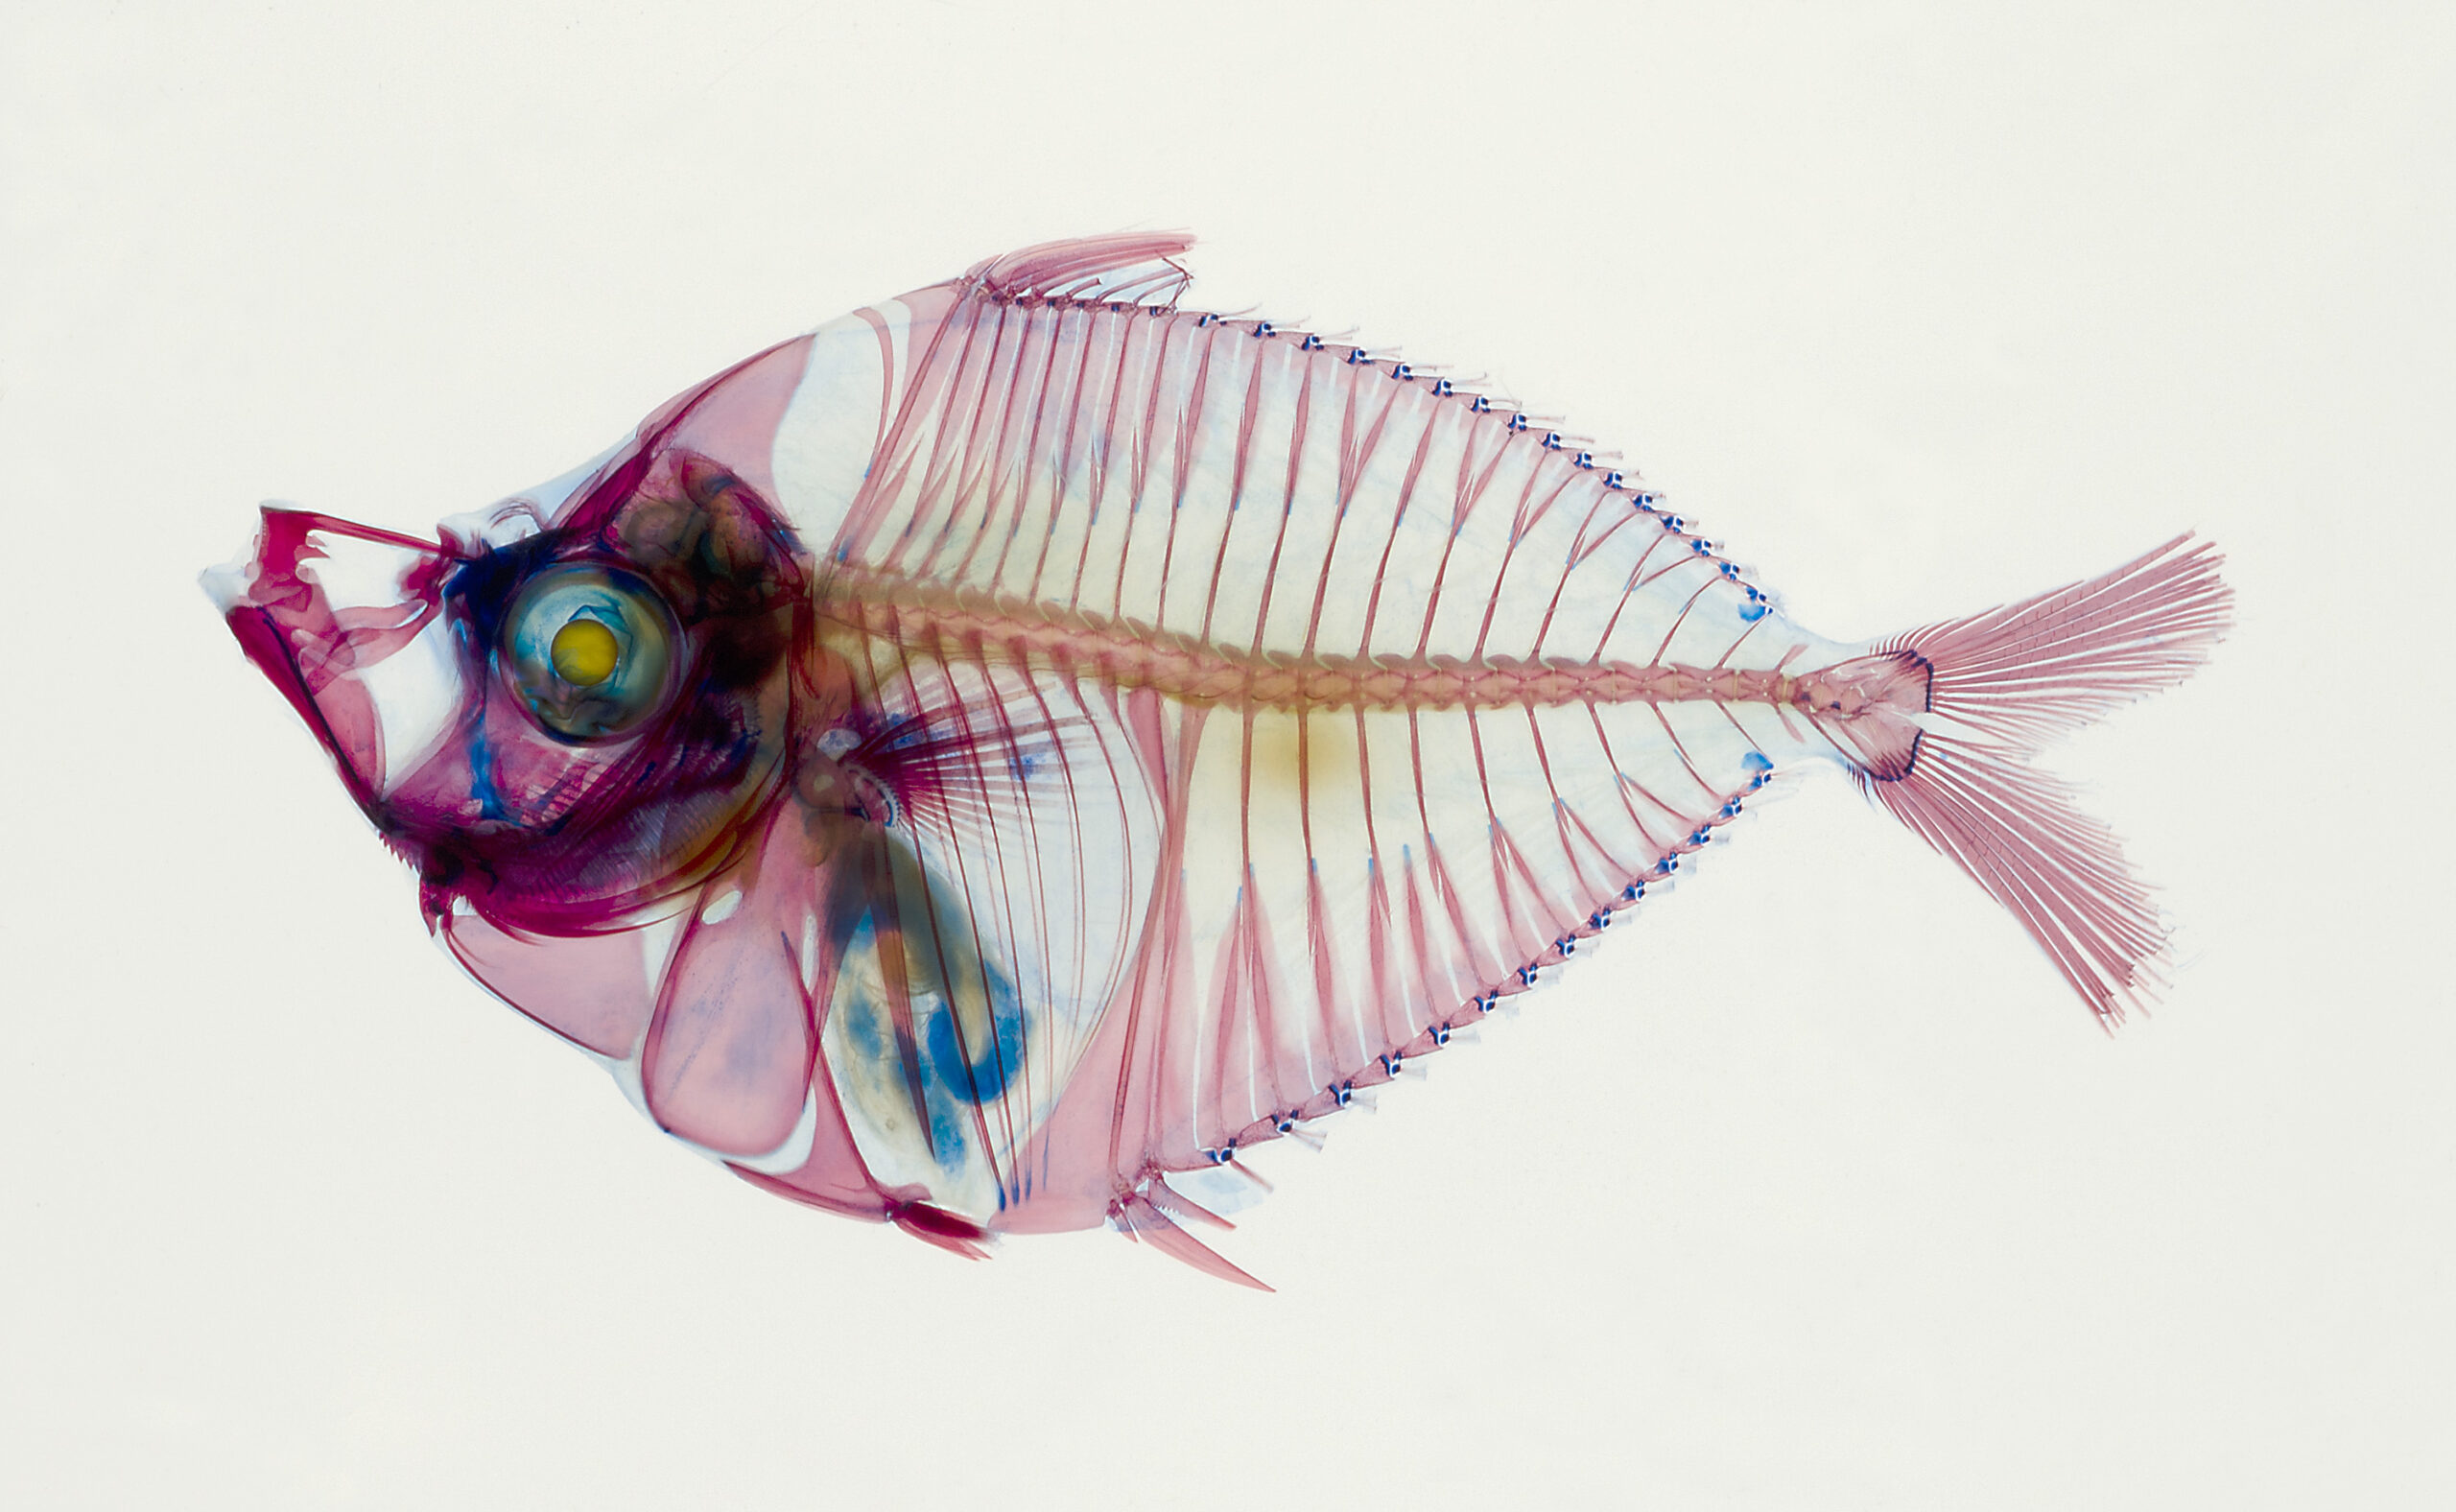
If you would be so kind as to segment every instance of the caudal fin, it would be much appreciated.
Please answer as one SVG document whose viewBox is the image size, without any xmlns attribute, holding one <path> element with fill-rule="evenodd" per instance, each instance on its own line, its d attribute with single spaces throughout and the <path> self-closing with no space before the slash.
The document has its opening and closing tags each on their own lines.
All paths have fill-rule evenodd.
<svg viewBox="0 0 2456 1512">
<path fill-rule="evenodd" d="M 2166 942 L 2147 886 L 2133 874 L 2112 831 L 2079 810 L 2064 782 L 2028 765 L 2030 757 L 2055 739 L 2191 673 L 2229 626 L 2232 595 L 2217 574 L 2223 556 L 2186 533 L 2107 574 L 2019 602 L 1898 635 L 1877 649 L 1877 655 L 1907 656 L 1927 668 L 1926 714 L 1910 760 L 1893 772 L 1860 766 L 1857 778 L 1887 810 L 1970 875 L 2021 922 L 2071 986 L 2103 1021 L 2113 1022 L 2162 983 L 2158 968 Z"/>
</svg>

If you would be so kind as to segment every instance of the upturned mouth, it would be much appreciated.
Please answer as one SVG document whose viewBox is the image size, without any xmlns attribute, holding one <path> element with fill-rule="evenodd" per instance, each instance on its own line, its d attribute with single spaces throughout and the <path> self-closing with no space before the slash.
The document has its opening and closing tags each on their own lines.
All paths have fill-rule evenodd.
<svg viewBox="0 0 2456 1512">
<path fill-rule="evenodd" d="M 440 644 L 441 584 L 458 558 L 439 544 L 308 511 L 268 505 L 252 554 L 201 574 L 201 583 L 248 657 L 286 697 L 326 749 L 353 798 L 373 817 L 390 780 L 396 781 L 449 720 L 459 681 Z"/>
</svg>

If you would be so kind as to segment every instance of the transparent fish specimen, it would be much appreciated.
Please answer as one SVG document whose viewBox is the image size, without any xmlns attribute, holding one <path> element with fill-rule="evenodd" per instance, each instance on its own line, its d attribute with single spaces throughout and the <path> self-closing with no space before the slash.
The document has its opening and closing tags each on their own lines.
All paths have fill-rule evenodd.
<svg viewBox="0 0 2456 1512">
<path fill-rule="evenodd" d="M 2226 627 L 2216 552 L 2181 536 L 2094 579 L 1869 644 L 1813 635 L 1643 484 L 1530 417 L 1363 347 L 1182 308 L 1184 237 L 1133 234 L 1027 248 L 764 351 L 667 404 L 596 462 L 419 539 L 269 506 L 253 556 L 205 578 L 233 632 L 318 736 L 384 840 L 415 868 L 428 924 L 481 983 L 604 1064 L 657 1125 L 770 1192 L 976 1254 L 992 1235 L 1111 1225 L 1221 1277 L 1252 1281 L 1185 1228 L 1215 1217 L 1172 1173 L 1241 1171 L 1240 1152 L 1314 1126 L 1555 970 L 1706 845 L 1774 774 L 1830 761 L 2011 910 L 2090 1010 L 2111 1021 L 2156 984 L 2163 933 L 2114 838 L 2029 759 L 2053 738 L 2189 673 Z"/>
</svg>

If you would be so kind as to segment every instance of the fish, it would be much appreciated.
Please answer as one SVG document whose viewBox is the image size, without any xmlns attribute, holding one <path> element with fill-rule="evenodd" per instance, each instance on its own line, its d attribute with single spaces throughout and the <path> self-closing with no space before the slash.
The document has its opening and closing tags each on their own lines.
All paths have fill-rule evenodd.
<svg viewBox="0 0 2456 1512">
<path fill-rule="evenodd" d="M 1110 1227 L 1228 1282 L 1263 1285 L 1197 1237 L 1262 1182 L 1245 1159 L 1278 1139 L 1318 1145 L 1326 1122 L 1561 969 L 1721 836 L 1769 783 L 1821 766 L 1839 770 L 2010 911 L 2097 1021 L 2111 1026 L 2165 984 L 2166 929 L 2115 838 L 2033 760 L 2051 742 L 2191 673 L 2227 630 L 2232 606 L 2216 548 L 2184 532 L 2093 579 L 1871 642 L 1833 642 L 1801 627 L 1736 558 L 1609 452 L 1396 354 L 1259 319 L 1185 308 L 1187 235 L 1131 232 L 1028 247 L 762 351 L 669 400 L 603 455 L 548 484 L 438 524 L 433 540 L 269 503 L 251 551 L 203 581 L 243 650 L 309 726 L 383 842 L 413 869 L 429 932 L 489 992 L 601 1063 L 657 1127 L 765 1191 L 978 1258 L 1002 1235 Z"/>
</svg>

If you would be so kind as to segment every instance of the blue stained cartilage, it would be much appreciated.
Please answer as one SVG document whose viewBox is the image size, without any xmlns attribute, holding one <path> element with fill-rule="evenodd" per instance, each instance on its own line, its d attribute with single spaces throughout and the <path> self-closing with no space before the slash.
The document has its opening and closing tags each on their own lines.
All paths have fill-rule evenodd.
<svg viewBox="0 0 2456 1512">
<path fill-rule="evenodd" d="M 471 723 L 467 745 L 472 796 L 477 804 L 480 817 L 490 822 L 501 822 L 511 818 L 494 780 L 492 747 L 486 738 L 484 709 L 482 705 Z"/>
<path fill-rule="evenodd" d="M 958 1167 L 969 1163 L 969 1154 L 962 1125 L 956 1119 L 953 1107 L 932 1099 L 929 1106 L 930 1122 L 933 1148 L 942 1166 Z"/>
<path fill-rule="evenodd" d="M 956 1016 L 952 1009 L 933 1015 L 925 1037 L 932 1067 L 941 1083 L 959 1099 L 976 1104 L 1003 1095 L 1010 1069 L 1021 1066 L 1024 1033 L 1021 1016 L 1009 1002 L 996 1002 L 992 1013 L 995 1029 L 994 1044 L 980 1047 L 979 1058 L 968 1063 L 957 1041 Z"/>
</svg>

